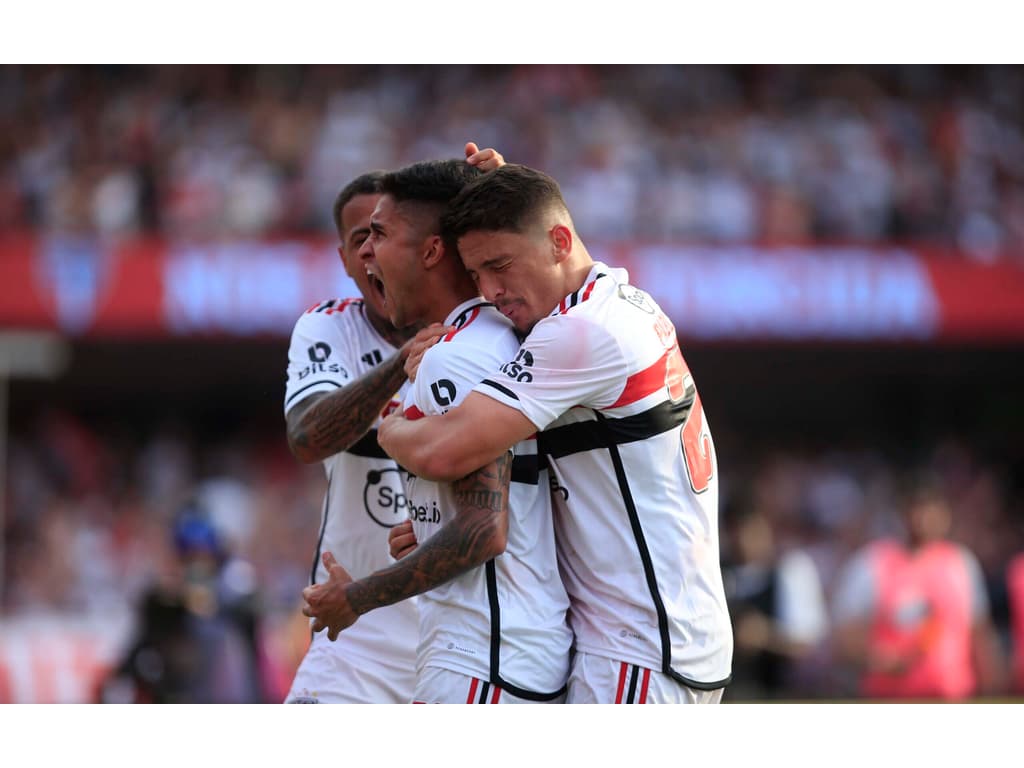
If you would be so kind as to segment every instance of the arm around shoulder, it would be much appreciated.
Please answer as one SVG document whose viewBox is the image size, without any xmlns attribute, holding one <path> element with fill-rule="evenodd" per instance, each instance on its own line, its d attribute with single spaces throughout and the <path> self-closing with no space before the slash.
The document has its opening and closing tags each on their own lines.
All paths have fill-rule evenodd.
<svg viewBox="0 0 1024 768">
<path fill-rule="evenodd" d="M 443 482 L 455 481 L 494 461 L 515 444 L 535 433 L 538 428 L 519 411 L 475 391 L 469 394 L 461 404 L 444 415 L 410 420 L 393 413 L 379 428 L 378 437 L 381 447 L 401 465 L 421 478 Z"/>
</svg>

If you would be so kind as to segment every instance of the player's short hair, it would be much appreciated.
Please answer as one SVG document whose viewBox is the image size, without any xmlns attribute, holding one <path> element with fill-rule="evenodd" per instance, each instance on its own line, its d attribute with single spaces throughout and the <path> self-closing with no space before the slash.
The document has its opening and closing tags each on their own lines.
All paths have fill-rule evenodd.
<svg viewBox="0 0 1024 768">
<path fill-rule="evenodd" d="M 558 184 L 553 178 L 540 171 L 519 164 L 507 164 L 483 176 L 467 187 L 452 201 L 442 219 L 442 233 L 446 243 L 455 244 L 460 237 L 471 231 L 509 231 L 524 233 L 540 215 L 552 208 L 568 212 L 565 202 Z"/>
<path fill-rule="evenodd" d="M 376 195 L 381 193 L 381 180 L 386 175 L 386 171 L 372 171 L 361 175 L 350 182 L 338 192 L 332 207 L 332 219 L 340 237 L 344 237 L 341 219 L 341 215 L 344 208 L 354 197 L 361 195 Z"/>
<path fill-rule="evenodd" d="M 381 181 L 381 191 L 392 198 L 399 205 L 411 203 L 421 205 L 432 213 L 432 224 L 438 231 L 440 216 L 449 203 L 470 183 L 484 173 L 460 158 L 448 160 L 418 162 L 384 175 Z"/>
</svg>

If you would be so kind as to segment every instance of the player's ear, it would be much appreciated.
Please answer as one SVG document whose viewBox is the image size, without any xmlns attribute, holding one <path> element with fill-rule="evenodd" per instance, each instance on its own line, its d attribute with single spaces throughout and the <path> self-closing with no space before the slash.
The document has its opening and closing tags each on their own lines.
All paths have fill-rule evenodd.
<svg viewBox="0 0 1024 768">
<path fill-rule="evenodd" d="M 549 230 L 549 235 L 552 247 L 552 254 L 554 255 L 556 263 L 560 263 L 564 261 L 568 258 L 572 251 L 573 239 L 572 231 L 566 226 L 562 224 L 557 224 Z"/>
<path fill-rule="evenodd" d="M 425 242 L 422 256 L 423 266 L 427 269 L 432 269 L 445 257 L 445 248 L 442 239 L 439 235 L 430 235 Z"/>
</svg>

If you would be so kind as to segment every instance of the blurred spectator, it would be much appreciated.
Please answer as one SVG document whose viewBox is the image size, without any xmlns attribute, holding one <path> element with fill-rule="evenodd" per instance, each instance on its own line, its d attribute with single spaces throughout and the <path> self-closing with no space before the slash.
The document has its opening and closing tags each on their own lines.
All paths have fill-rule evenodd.
<svg viewBox="0 0 1024 768">
<path fill-rule="evenodd" d="M 754 700 L 803 694 L 797 674 L 800 662 L 813 654 L 827 635 L 828 619 L 821 583 L 814 563 L 806 553 L 796 548 L 780 553 L 770 521 L 752 503 L 743 502 L 732 507 L 726 516 L 726 536 L 728 556 L 723 564 L 723 578 L 734 631 L 733 681 L 727 689 L 728 700 Z"/>
<path fill-rule="evenodd" d="M 1008 66 L 831 66 L 442 66 L 239 66 L 8 66 L 0 68 L 0 232 L 21 229 L 116 238 L 153 230 L 174 238 L 253 237 L 328 231 L 330 205 L 339 178 L 457 152 L 467 138 L 499 148 L 511 159 L 540 167 L 559 179 L 582 232 L 593 238 L 683 238 L 714 242 L 910 241 L 961 250 L 977 260 L 1001 259 L 1024 244 L 1024 69 Z"/>
<path fill-rule="evenodd" d="M 1024 694 L 1024 552 L 1013 558 L 1007 571 L 1007 586 L 1011 623 L 1011 643 L 1013 663 L 1013 691 L 1019 694 Z"/>
<path fill-rule="evenodd" d="M 170 559 L 161 578 L 148 589 L 140 602 L 137 637 L 102 689 L 100 699 L 107 702 L 178 703 L 188 702 L 251 703 L 265 701 L 260 679 L 258 633 L 259 607 L 253 566 L 229 555 L 221 534 L 200 508 L 186 508 L 175 524 L 173 533 L 175 556 Z"/>
<path fill-rule="evenodd" d="M 977 693 L 996 693 L 1003 684 L 1002 655 L 990 620 L 989 605 L 982 569 L 971 551 L 946 539 L 954 519 L 948 500 L 936 486 L 922 483 L 915 487 L 904 505 L 905 540 L 885 539 L 872 542 L 856 554 L 844 570 L 835 599 L 835 647 L 838 658 L 855 666 L 860 676 L 860 693 L 871 698 L 937 698 L 962 701 Z"/>
</svg>

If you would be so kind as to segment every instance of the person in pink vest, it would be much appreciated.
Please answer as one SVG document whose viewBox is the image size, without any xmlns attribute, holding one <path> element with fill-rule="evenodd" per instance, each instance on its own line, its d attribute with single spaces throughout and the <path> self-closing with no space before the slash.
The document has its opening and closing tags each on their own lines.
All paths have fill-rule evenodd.
<svg viewBox="0 0 1024 768">
<path fill-rule="evenodd" d="M 946 539 L 952 523 L 951 509 L 944 495 L 933 485 L 917 484 L 905 504 L 906 540 L 885 539 L 870 543 L 855 554 L 840 575 L 834 602 L 835 626 L 834 647 L 839 659 L 853 666 L 859 677 L 860 694 L 871 699 L 922 699 L 965 700 L 981 692 L 996 693 L 1002 685 L 1001 654 L 989 614 L 989 605 L 981 568 L 975 556 L 964 547 Z"/>
<path fill-rule="evenodd" d="M 1007 570 L 1007 589 L 1010 615 L 1011 619 L 1010 632 L 1013 657 L 1013 689 L 1015 693 L 1024 694 L 1024 552 L 1012 558 Z"/>
</svg>

